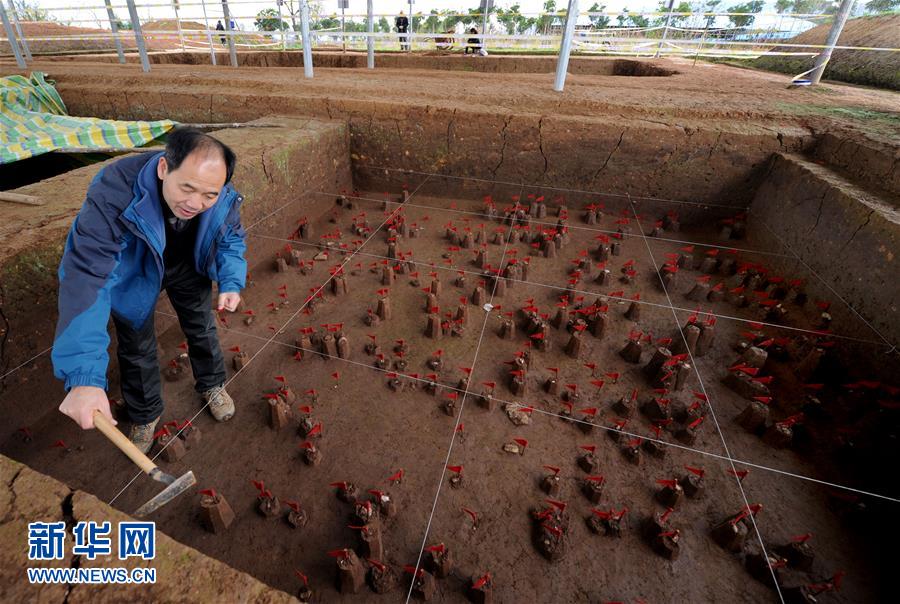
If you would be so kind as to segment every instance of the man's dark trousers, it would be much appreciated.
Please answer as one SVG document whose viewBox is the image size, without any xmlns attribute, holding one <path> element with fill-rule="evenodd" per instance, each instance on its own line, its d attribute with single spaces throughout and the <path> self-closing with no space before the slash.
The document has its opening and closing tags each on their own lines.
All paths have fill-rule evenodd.
<svg viewBox="0 0 900 604">
<path fill-rule="evenodd" d="M 188 261 L 166 268 L 162 286 L 166 291 L 178 317 L 181 328 L 187 339 L 189 355 L 197 390 L 201 393 L 224 383 L 226 375 L 223 355 L 218 341 L 212 305 L 212 287 L 210 279 L 196 272 Z M 152 313 L 143 327 L 136 330 L 113 315 L 118 341 L 117 355 L 120 369 L 122 395 L 131 421 L 136 424 L 148 424 L 162 414 L 164 405 L 161 394 L 161 381 L 155 330 L 155 317 Z"/>
</svg>

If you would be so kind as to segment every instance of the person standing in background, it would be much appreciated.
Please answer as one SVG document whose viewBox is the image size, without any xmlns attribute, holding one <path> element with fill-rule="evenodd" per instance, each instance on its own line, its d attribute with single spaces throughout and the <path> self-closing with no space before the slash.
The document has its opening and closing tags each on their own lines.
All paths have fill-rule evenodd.
<svg viewBox="0 0 900 604">
<path fill-rule="evenodd" d="M 395 20 L 395 26 L 400 36 L 400 42 L 401 50 L 405 51 L 409 50 L 409 40 L 407 35 L 409 26 L 409 20 L 401 10 L 400 13 Z"/>
</svg>

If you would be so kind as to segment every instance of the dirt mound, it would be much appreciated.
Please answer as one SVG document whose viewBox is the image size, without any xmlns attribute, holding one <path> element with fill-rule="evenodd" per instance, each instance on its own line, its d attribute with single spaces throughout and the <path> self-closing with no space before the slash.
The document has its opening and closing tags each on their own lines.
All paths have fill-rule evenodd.
<svg viewBox="0 0 900 604">
<path fill-rule="evenodd" d="M 32 22 L 22 21 L 21 26 L 28 43 L 30 49 L 33 54 L 43 54 L 59 52 L 67 52 L 91 50 L 108 50 L 115 49 L 115 44 L 111 37 L 100 38 L 99 36 L 109 36 L 111 31 L 97 28 L 76 27 L 50 22 Z M 7 41 L 3 40 L 0 44 L 0 52 L 7 53 L 11 52 Z M 135 47 L 133 40 L 122 40 L 126 47 Z"/>
<path fill-rule="evenodd" d="M 824 78 L 857 84 L 868 85 L 896 90 L 900 90 L 900 53 L 885 51 L 835 50 L 824 74 Z M 900 47 L 900 14 L 860 17 L 847 22 L 839 40 L 839 45 L 845 46 L 890 48 Z M 816 57 L 766 56 L 753 61 L 750 65 L 763 69 L 796 75 L 812 68 Z M 824 44 L 832 24 L 824 24 L 807 31 L 789 40 L 790 44 Z M 796 52 L 798 48 L 788 47 L 776 47 L 773 51 Z"/>
<path fill-rule="evenodd" d="M 178 27 L 178 23 L 175 19 L 167 20 L 159 20 L 151 21 L 141 24 L 144 31 L 177 31 Z M 206 26 L 202 23 L 195 21 L 181 20 L 181 27 L 183 31 L 192 30 L 205 30 Z M 214 28 L 214 24 L 211 24 L 211 28 Z"/>
<path fill-rule="evenodd" d="M 77 27 L 46 21 L 33 22 L 23 21 L 21 26 L 32 54 L 48 54 L 89 51 L 108 51 L 115 50 L 115 45 L 110 29 Z M 145 36 L 148 50 L 166 50 L 180 47 L 177 36 Z M 131 30 L 122 30 L 122 44 L 126 51 L 137 49 Z M 8 54 L 12 52 L 5 38 L 0 43 L 0 53 Z M 200 23 L 182 21 L 184 27 L 204 29 Z M 143 25 L 145 30 L 151 25 L 159 22 L 151 22 Z M 173 19 L 171 26 L 174 31 L 176 25 Z M 161 31 L 155 27 L 151 31 Z"/>
</svg>

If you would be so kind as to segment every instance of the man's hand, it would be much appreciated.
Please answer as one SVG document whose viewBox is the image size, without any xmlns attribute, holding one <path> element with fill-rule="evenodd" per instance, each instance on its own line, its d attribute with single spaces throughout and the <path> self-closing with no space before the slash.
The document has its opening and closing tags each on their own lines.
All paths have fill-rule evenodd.
<svg viewBox="0 0 900 604">
<path fill-rule="evenodd" d="M 72 388 L 64 399 L 59 408 L 61 412 L 74 420 L 83 429 L 90 429 L 95 427 L 93 418 L 94 412 L 98 410 L 109 419 L 114 426 L 117 422 L 112 417 L 106 392 L 101 388 L 90 386 L 78 386 Z"/>
<path fill-rule="evenodd" d="M 218 296 L 217 311 L 226 310 L 233 313 L 237 308 L 241 300 L 240 294 L 236 292 L 230 292 L 228 293 L 220 293 Z"/>
</svg>

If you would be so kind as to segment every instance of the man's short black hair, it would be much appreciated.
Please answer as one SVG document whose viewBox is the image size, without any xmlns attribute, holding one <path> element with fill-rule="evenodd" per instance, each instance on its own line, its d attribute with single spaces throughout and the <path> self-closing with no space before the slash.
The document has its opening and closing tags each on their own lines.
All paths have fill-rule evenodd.
<svg viewBox="0 0 900 604">
<path fill-rule="evenodd" d="M 198 129 L 189 127 L 179 127 L 171 131 L 167 138 L 165 153 L 166 162 L 169 170 L 177 170 L 186 157 L 195 151 L 220 153 L 226 165 L 226 184 L 231 180 L 236 162 L 236 155 L 227 145 Z"/>
</svg>

